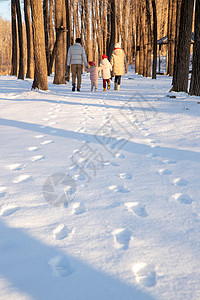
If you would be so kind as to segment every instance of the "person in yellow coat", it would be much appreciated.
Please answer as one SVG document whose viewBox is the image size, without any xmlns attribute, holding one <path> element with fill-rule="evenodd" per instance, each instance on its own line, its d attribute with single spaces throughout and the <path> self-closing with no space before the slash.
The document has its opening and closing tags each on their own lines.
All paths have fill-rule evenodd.
<svg viewBox="0 0 200 300">
<path fill-rule="evenodd" d="M 127 71 L 127 61 L 126 56 L 124 52 L 121 48 L 121 44 L 120 43 L 117 43 L 114 45 L 114 49 L 112 53 L 111 58 L 112 73 L 113 77 L 115 77 L 114 85 L 114 89 L 119 91 L 121 82 L 121 76 L 125 74 Z"/>
</svg>

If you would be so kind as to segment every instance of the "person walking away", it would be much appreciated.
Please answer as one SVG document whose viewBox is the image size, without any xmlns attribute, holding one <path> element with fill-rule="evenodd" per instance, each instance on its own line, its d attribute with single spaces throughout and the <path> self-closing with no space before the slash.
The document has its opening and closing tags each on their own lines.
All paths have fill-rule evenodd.
<svg viewBox="0 0 200 300">
<path fill-rule="evenodd" d="M 77 77 L 77 91 L 80 91 L 81 85 L 81 77 L 82 73 L 83 63 L 84 62 L 86 69 L 88 66 L 87 60 L 84 48 L 81 45 L 81 40 L 80 38 L 76 38 L 76 43 L 68 49 L 67 64 L 68 68 L 69 68 L 71 63 L 72 81 L 72 89 L 73 93 L 75 91 L 76 79 Z"/>
<path fill-rule="evenodd" d="M 98 84 L 98 74 L 100 69 L 101 71 L 101 68 L 97 67 L 94 61 L 89 61 L 90 68 L 87 68 L 86 70 L 89 74 L 90 72 L 91 87 L 91 91 L 93 91 L 95 87 L 95 92 L 96 90 L 97 92 Z"/>
<path fill-rule="evenodd" d="M 103 90 L 106 91 L 106 82 L 107 84 L 107 88 L 109 91 L 110 87 L 110 82 L 112 67 L 109 61 L 108 60 L 107 54 L 106 56 L 105 53 L 102 57 L 102 60 L 100 64 L 101 69 L 102 67 L 100 75 L 102 77 L 103 81 Z"/>
<path fill-rule="evenodd" d="M 114 77 L 115 75 L 114 90 L 120 90 L 121 79 L 121 76 L 125 74 L 127 71 L 127 61 L 126 56 L 124 52 L 121 48 L 121 47 L 120 43 L 116 43 L 114 46 L 114 49 L 111 56 L 111 63 L 113 75 Z"/>
</svg>

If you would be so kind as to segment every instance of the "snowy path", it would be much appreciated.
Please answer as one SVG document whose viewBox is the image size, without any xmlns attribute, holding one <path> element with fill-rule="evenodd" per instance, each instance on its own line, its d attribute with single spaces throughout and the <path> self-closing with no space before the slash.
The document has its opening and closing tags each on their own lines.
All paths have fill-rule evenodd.
<svg viewBox="0 0 200 300">
<path fill-rule="evenodd" d="M 193 300 L 200 299 L 199 257 L 200 253 L 199 230 L 200 223 L 199 200 L 200 172 L 200 136 L 199 129 L 200 111 L 199 98 L 179 93 L 174 99 L 169 97 L 171 79 L 167 77 L 159 77 L 157 81 L 136 76 L 130 73 L 123 77 L 121 91 L 113 91 L 113 82 L 110 91 L 103 93 L 100 79 L 98 93 L 90 93 L 90 82 L 88 76 L 83 76 L 83 86 L 81 92 L 72 93 L 70 84 L 58 86 L 52 85 L 52 78 L 49 79 L 49 91 L 30 91 L 31 81 L 27 80 L 23 81 L 9 77 L 0 77 L 0 128 L 1 132 L 0 185 L 0 299 L 75 300 L 140 300 L 160 299 Z"/>
</svg>

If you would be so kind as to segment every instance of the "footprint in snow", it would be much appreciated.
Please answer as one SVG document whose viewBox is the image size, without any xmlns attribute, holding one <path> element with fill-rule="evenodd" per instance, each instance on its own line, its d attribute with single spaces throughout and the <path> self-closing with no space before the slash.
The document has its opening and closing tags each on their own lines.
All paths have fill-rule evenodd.
<svg viewBox="0 0 200 300">
<path fill-rule="evenodd" d="M 55 115 L 51 115 L 50 118 L 53 119 L 57 118 L 59 116 Z"/>
<path fill-rule="evenodd" d="M 34 136 L 35 138 L 40 139 L 44 137 L 44 135 L 38 135 Z"/>
<path fill-rule="evenodd" d="M 53 257 L 49 262 L 49 264 L 51 267 L 54 275 L 58 277 L 66 277 L 74 273 L 74 269 L 71 266 L 69 262 L 66 257 L 62 256 L 55 256 L 57 257 Z"/>
<path fill-rule="evenodd" d="M 74 230 L 72 230 L 68 228 L 63 224 L 60 224 L 53 232 L 54 238 L 57 240 L 62 240 L 66 238 L 71 236 L 73 231 Z"/>
<path fill-rule="evenodd" d="M 51 125 L 49 126 L 57 124 L 57 122 L 53 121 L 51 122 L 49 122 L 48 125 Z"/>
<path fill-rule="evenodd" d="M 112 233 L 114 238 L 115 248 L 117 249 L 121 249 L 125 250 L 128 249 L 130 239 L 131 235 L 131 233 L 125 228 L 121 228 L 114 230 Z"/>
<path fill-rule="evenodd" d="M 86 211 L 84 206 L 82 202 L 78 202 L 80 203 L 74 203 L 72 207 L 72 214 L 78 215 L 84 213 Z"/>
<path fill-rule="evenodd" d="M 46 140 L 40 143 L 42 145 L 47 145 L 53 143 L 53 141 L 51 140 Z"/>
<path fill-rule="evenodd" d="M 121 179 L 132 179 L 132 175 L 127 173 L 120 173 L 119 175 Z"/>
<path fill-rule="evenodd" d="M 125 158 L 125 155 L 122 153 L 117 153 L 115 154 L 116 158 Z"/>
<path fill-rule="evenodd" d="M 74 175 L 74 178 L 73 176 L 74 180 L 78 180 L 78 181 L 82 180 L 86 180 L 86 177 L 84 173 L 79 173 L 81 174 Z"/>
<path fill-rule="evenodd" d="M 157 282 L 155 269 L 154 266 L 146 264 L 146 263 L 143 262 L 135 264 L 132 268 L 132 270 L 134 274 L 136 282 L 142 286 L 151 287 L 155 286 Z"/>
<path fill-rule="evenodd" d="M 31 180 L 32 180 L 32 176 L 30 175 L 21 175 L 19 176 L 13 180 L 13 183 L 20 183 L 27 182 Z"/>
<path fill-rule="evenodd" d="M 160 169 L 159 172 L 161 175 L 168 175 L 172 174 L 172 171 L 168 169 Z"/>
<path fill-rule="evenodd" d="M 178 162 L 175 160 L 163 160 L 164 163 L 169 164 L 176 164 Z"/>
<path fill-rule="evenodd" d="M 46 158 L 45 157 L 44 155 L 36 155 L 38 156 L 33 156 L 31 159 L 31 161 L 40 161 Z"/>
<path fill-rule="evenodd" d="M 35 146 L 31 147 L 26 148 L 30 151 L 37 151 L 38 149 L 38 147 L 33 147 Z"/>
<path fill-rule="evenodd" d="M 113 185 L 109 187 L 110 190 L 115 192 L 126 193 L 131 192 L 123 186 L 122 186 Z"/>
<path fill-rule="evenodd" d="M 81 127 L 77 129 L 77 132 L 84 132 L 85 130 L 85 128 L 83 127 Z"/>
<path fill-rule="evenodd" d="M 153 157 L 157 157 L 160 156 L 156 153 L 150 153 L 146 156 L 150 157 L 155 158 Z"/>
<path fill-rule="evenodd" d="M 11 171 L 17 170 L 21 170 L 23 166 L 21 165 L 23 164 L 10 164 L 12 165 L 7 165 L 6 168 Z"/>
<path fill-rule="evenodd" d="M 143 217 L 143 218 L 148 216 L 148 215 L 144 206 L 141 206 L 139 202 L 129 202 L 125 203 L 125 205 L 129 212 L 134 213 L 134 215 L 141 217 Z"/>
<path fill-rule="evenodd" d="M 188 181 L 183 178 L 177 178 L 173 181 L 175 185 L 180 186 L 186 186 L 188 183 Z"/>
<path fill-rule="evenodd" d="M 180 202 L 182 204 L 191 204 L 193 201 L 189 195 L 187 194 L 177 193 L 172 196 L 175 200 L 176 200 Z"/>
<path fill-rule="evenodd" d="M 12 215 L 14 213 L 18 210 L 20 209 L 20 208 L 13 205 L 7 205 L 3 207 L 2 207 L 0 211 L 0 216 L 4 216 L 3 217 Z"/>
<path fill-rule="evenodd" d="M 7 192 L 7 187 L 3 186 L 1 187 L 0 188 L 0 198 L 5 196 Z"/>
</svg>

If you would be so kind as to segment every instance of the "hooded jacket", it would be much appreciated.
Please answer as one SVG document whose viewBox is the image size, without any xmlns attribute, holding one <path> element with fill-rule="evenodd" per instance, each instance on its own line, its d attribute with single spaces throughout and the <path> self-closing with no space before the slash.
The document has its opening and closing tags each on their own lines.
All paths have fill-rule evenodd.
<svg viewBox="0 0 200 300">
<path fill-rule="evenodd" d="M 97 81 L 98 81 L 98 74 L 100 69 L 101 71 L 101 68 L 94 65 L 91 65 L 89 69 L 87 68 L 86 70 L 89 74 L 90 72 L 90 80 L 94 82 Z"/>
<path fill-rule="evenodd" d="M 105 58 L 101 61 L 100 65 L 101 71 L 101 75 L 102 79 L 110 79 L 111 77 L 112 66 L 111 65 L 107 58 Z"/>
<path fill-rule="evenodd" d="M 69 48 L 68 52 L 67 61 L 67 65 L 70 66 L 70 64 L 80 64 L 82 65 L 84 61 L 84 63 L 87 68 L 88 65 L 87 60 L 84 48 L 82 47 L 80 43 L 75 43 L 74 45 Z"/>
<path fill-rule="evenodd" d="M 111 60 L 111 64 L 113 71 L 113 76 L 117 76 L 124 75 L 127 67 L 127 62 L 126 57 L 124 52 L 121 48 L 119 43 L 117 43 L 116 45 L 115 43 L 115 48 L 112 53 Z"/>
</svg>

